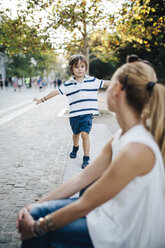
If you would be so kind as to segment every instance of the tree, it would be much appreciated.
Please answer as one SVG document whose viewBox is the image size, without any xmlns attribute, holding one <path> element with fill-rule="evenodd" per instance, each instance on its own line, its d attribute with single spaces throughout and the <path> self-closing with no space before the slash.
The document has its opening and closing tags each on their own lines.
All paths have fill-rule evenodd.
<svg viewBox="0 0 165 248">
<path fill-rule="evenodd" d="M 98 78 L 103 79 L 107 79 L 109 80 L 114 72 L 115 69 L 111 63 L 107 63 L 103 62 L 99 59 L 93 55 L 93 56 L 90 57 L 95 58 L 95 60 L 91 61 L 89 70 L 90 72 L 91 77 L 92 75 Z"/>
<path fill-rule="evenodd" d="M 0 46 L 3 47 L 3 51 L 4 51 L 10 56 L 17 54 L 21 54 L 30 53 L 32 54 L 37 53 L 40 51 L 44 51 L 52 46 L 47 41 L 48 35 L 39 35 L 37 29 L 28 25 L 23 17 L 19 16 L 16 16 L 18 17 L 13 19 L 8 16 L 9 15 L 3 13 L 1 16 L 0 29 Z"/>
<path fill-rule="evenodd" d="M 7 10 L 2 13 L 1 11 L 0 32 L 0 51 L 6 54 L 9 58 L 9 60 L 6 64 L 6 71 L 8 76 L 16 75 L 20 77 L 26 76 L 30 76 L 30 77 L 39 75 L 43 75 L 44 71 L 50 71 L 50 63 L 54 63 L 52 62 L 57 60 L 56 59 L 57 56 L 52 48 L 50 43 L 48 40 L 49 35 L 45 34 L 40 34 L 38 30 L 37 31 L 37 26 L 30 25 L 24 15 L 17 15 L 17 17 L 12 17 L 10 10 Z M 35 64 L 31 63 L 35 60 Z"/>
<path fill-rule="evenodd" d="M 42 52 L 41 52 L 37 54 L 30 54 L 30 53 L 22 55 L 22 54 L 13 55 L 7 64 L 7 77 L 15 75 L 19 77 L 32 77 L 40 75 L 40 76 L 44 76 L 45 72 L 47 75 L 49 74 L 51 70 L 56 68 L 58 63 L 57 60 L 57 56 L 51 49 L 50 51 Z"/>
<path fill-rule="evenodd" d="M 91 33 L 98 29 L 102 29 L 106 30 L 108 18 L 108 11 L 105 5 L 113 1 L 107 1 L 103 0 L 101 4 L 99 0 L 88 1 L 86 0 L 68 0 L 67 2 L 63 0 L 51 0 L 47 1 L 41 0 L 38 1 L 34 0 L 27 0 L 27 7 L 29 11 L 37 11 L 37 12 L 45 10 L 47 14 L 47 22 L 45 25 L 45 30 L 50 33 L 55 32 L 61 28 L 65 29 L 65 37 L 60 47 L 66 50 L 69 54 L 75 52 L 82 52 L 86 57 L 88 62 L 89 56 L 89 42 Z M 32 14 L 33 18 L 36 15 Z"/>
<path fill-rule="evenodd" d="M 165 39 L 164 35 L 165 31 L 165 1 L 149 0 L 144 1 L 140 0 L 132 1 L 134 0 L 128 0 L 124 2 L 120 13 L 115 13 L 114 24 L 115 28 L 113 32 L 104 34 L 96 33 L 92 35 L 92 43 L 96 44 L 96 50 L 102 53 L 102 57 L 107 61 L 111 60 L 115 61 L 117 65 L 124 63 L 127 54 L 135 53 L 139 55 L 142 59 L 147 59 L 153 63 L 159 76 L 162 77 L 164 70 L 162 70 L 165 65 Z"/>
<path fill-rule="evenodd" d="M 140 0 L 134 1 L 128 1 L 125 11 L 127 12 L 123 16 L 120 21 L 120 25 L 118 27 L 118 31 L 123 34 L 122 39 L 127 42 L 132 44 L 132 48 L 136 49 L 139 54 L 142 58 L 147 59 L 153 63 L 157 72 L 159 77 L 163 77 L 164 72 L 165 60 L 165 39 L 164 35 L 165 31 L 165 1 L 148 0 L 144 1 Z M 126 26 L 126 28 L 123 27 Z"/>
</svg>

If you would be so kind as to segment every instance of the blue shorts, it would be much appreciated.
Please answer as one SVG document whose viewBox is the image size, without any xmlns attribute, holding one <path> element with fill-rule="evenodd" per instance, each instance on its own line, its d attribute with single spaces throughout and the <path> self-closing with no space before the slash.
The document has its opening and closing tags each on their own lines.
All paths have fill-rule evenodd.
<svg viewBox="0 0 165 248">
<path fill-rule="evenodd" d="M 70 117 L 70 123 L 72 130 L 74 134 L 78 134 L 82 131 L 89 133 L 90 133 L 90 131 L 92 127 L 92 121 L 93 117 L 92 114 L 88 114 L 84 115 L 76 116 L 74 117 Z"/>
</svg>

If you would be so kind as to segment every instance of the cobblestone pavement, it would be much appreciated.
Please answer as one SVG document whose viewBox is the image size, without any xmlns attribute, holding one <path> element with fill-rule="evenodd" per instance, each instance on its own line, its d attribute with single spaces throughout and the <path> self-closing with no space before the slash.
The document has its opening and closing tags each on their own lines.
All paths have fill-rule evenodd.
<svg viewBox="0 0 165 248">
<path fill-rule="evenodd" d="M 17 212 L 20 208 L 49 192 L 66 180 L 74 174 L 79 172 L 82 158 L 82 146 L 78 156 L 75 160 L 69 159 L 69 153 L 72 147 L 72 133 L 70 129 L 67 113 L 68 106 L 66 97 L 60 96 L 50 100 L 46 103 L 37 106 L 32 102 L 32 98 L 37 96 L 41 97 L 51 90 L 50 88 L 42 92 L 38 92 L 33 89 L 29 90 L 23 89 L 22 93 L 14 92 L 11 88 L 6 91 L 0 91 L 0 207 L 0 248 L 16 248 L 20 247 L 20 242 L 16 231 L 15 224 Z M 105 97 L 105 91 L 99 93 L 99 105 L 101 116 L 94 118 L 93 126 L 91 134 L 91 160 L 99 153 L 102 146 L 113 132 L 117 129 L 117 125 L 114 116 L 109 113 L 106 108 Z"/>
</svg>

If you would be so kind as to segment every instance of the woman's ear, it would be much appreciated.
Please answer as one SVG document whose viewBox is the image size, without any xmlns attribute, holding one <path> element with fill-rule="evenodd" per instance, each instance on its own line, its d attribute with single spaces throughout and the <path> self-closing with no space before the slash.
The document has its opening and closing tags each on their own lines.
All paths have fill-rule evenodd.
<svg viewBox="0 0 165 248">
<path fill-rule="evenodd" d="M 120 82 L 118 81 L 117 81 L 114 87 L 114 93 L 113 91 L 114 95 L 115 96 L 121 95 L 120 94 L 122 90 L 123 92 L 122 87 L 122 86 Z"/>
</svg>

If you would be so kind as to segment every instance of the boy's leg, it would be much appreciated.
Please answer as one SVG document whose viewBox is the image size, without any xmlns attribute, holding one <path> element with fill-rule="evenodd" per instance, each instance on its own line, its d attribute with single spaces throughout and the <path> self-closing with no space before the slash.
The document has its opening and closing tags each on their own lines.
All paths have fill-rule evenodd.
<svg viewBox="0 0 165 248">
<path fill-rule="evenodd" d="M 89 134 L 91 130 L 92 126 L 92 118 L 93 120 L 92 114 L 87 114 L 89 115 L 83 115 L 81 118 L 81 123 L 80 128 L 82 141 L 83 143 L 83 152 L 84 150 L 83 162 L 81 168 L 84 169 L 89 163 L 90 159 L 89 155 L 90 151 L 90 145 Z"/>
<path fill-rule="evenodd" d="M 72 152 L 70 154 L 70 158 L 76 158 L 79 147 L 79 139 L 80 133 L 78 134 L 73 134 L 73 145 Z"/>
<path fill-rule="evenodd" d="M 89 133 L 83 132 L 81 132 L 81 135 L 83 147 L 84 154 L 83 158 L 83 162 L 81 168 L 83 169 L 89 164 L 90 160 L 89 154 L 90 150 L 90 144 Z"/>
<path fill-rule="evenodd" d="M 79 147 L 79 138 L 80 134 L 79 127 L 79 117 L 72 117 L 68 120 L 70 120 L 70 123 L 73 134 L 73 145 L 72 152 L 70 154 L 70 158 L 76 158 Z"/>
<path fill-rule="evenodd" d="M 79 141 L 80 133 L 76 134 L 73 133 L 73 145 L 76 147 L 80 146 L 79 145 Z"/>
<path fill-rule="evenodd" d="M 90 144 L 89 133 L 82 131 L 81 134 L 83 148 L 84 156 L 89 156 L 90 150 Z"/>
</svg>

